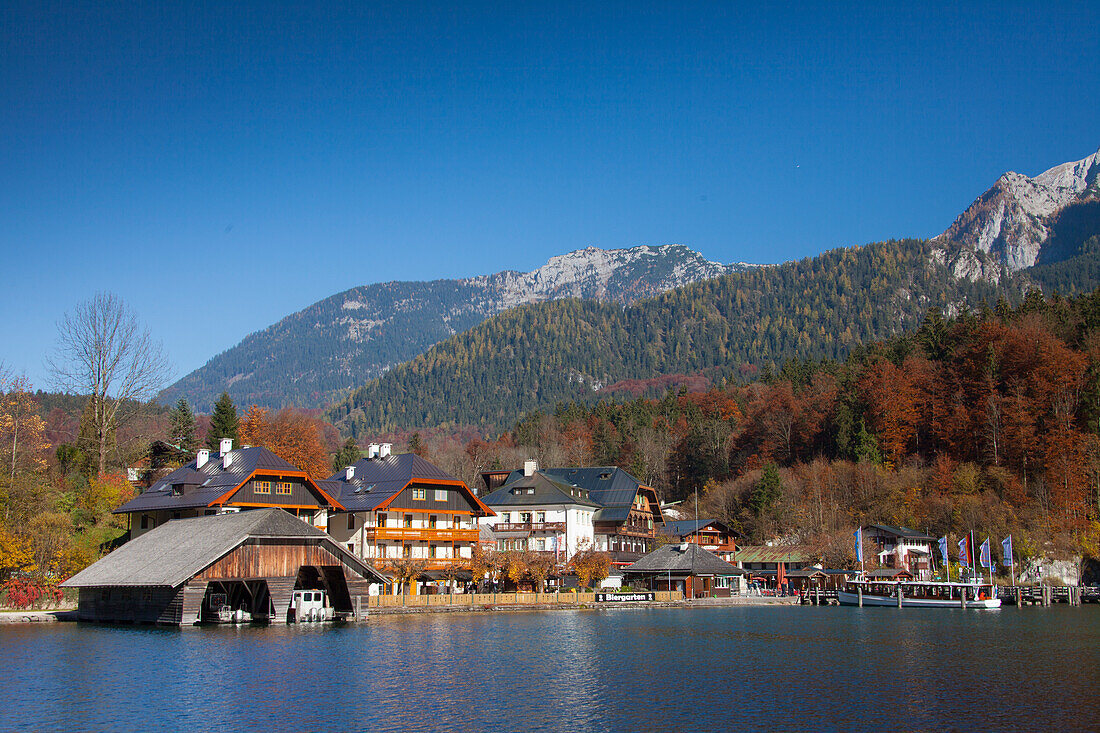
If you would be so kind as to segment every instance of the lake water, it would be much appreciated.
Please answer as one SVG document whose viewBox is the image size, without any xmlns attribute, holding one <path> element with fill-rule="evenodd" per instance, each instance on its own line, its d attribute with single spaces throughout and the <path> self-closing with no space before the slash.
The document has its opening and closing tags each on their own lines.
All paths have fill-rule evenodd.
<svg viewBox="0 0 1100 733">
<path fill-rule="evenodd" d="M 668 731 L 748 729 L 846 730 L 885 726 L 893 730 L 971 729 L 976 730 L 1100 730 L 1100 607 L 975 611 L 817 607 L 753 607 L 380 616 L 359 627 L 217 627 L 174 630 L 145 627 L 102 627 L 71 624 L 1 626 L 0 730 L 75 730 Z"/>
</svg>

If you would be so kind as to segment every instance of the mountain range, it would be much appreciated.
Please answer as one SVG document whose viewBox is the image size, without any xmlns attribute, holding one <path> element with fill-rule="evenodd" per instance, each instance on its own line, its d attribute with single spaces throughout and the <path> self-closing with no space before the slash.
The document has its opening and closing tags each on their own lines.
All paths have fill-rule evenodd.
<svg viewBox="0 0 1100 733">
<path fill-rule="evenodd" d="M 215 357 L 162 392 L 158 400 L 171 403 L 183 396 L 199 410 L 209 410 L 222 391 L 227 391 L 237 404 L 276 408 L 284 406 L 317 407 L 325 404 L 339 391 L 355 387 L 420 354 L 434 344 L 466 330 L 509 308 L 563 298 L 579 298 L 626 304 L 688 284 L 755 267 L 745 263 L 725 265 L 712 262 L 682 244 L 607 250 L 591 247 L 551 258 L 546 264 L 530 272 L 505 271 L 466 279 L 444 279 L 426 282 L 391 282 L 361 286 L 333 295 L 246 337 L 241 343 Z"/>
<path fill-rule="evenodd" d="M 202 408 L 225 388 L 241 404 L 316 406 L 353 387 L 327 414 L 351 434 L 443 424 L 475 424 L 489 429 L 505 426 L 525 410 L 612 393 L 623 381 L 663 384 L 676 375 L 703 375 L 710 381 L 745 378 L 791 358 L 839 357 L 859 343 L 880 339 L 916 325 L 930 306 L 951 312 L 1004 298 L 1015 301 L 1033 287 L 1070 294 L 1100 287 L 1100 154 L 1057 166 L 1033 178 L 1008 172 L 933 240 L 898 240 L 832 251 L 796 262 L 764 267 L 716 264 L 682 245 L 611 250 L 586 249 L 564 255 L 529 273 L 505 272 L 470 279 L 367 285 L 325 299 L 248 338 L 164 392 L 162 399 L 183 395 Z"/>
</svg>

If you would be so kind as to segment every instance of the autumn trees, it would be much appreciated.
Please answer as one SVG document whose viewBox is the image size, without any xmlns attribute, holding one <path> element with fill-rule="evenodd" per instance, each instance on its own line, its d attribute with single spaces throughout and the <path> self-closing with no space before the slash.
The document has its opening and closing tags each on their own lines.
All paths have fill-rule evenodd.
<svg viewBox="0 0 1100 733">
<path fill-rule="evenodd" d="M 271 417 L 266 409 L 253 405 L 239 423 L 239 435 L 242 445 L 264 446 L 288 462 L 306 472 L 314 479 L 327 478 L 332 472 L 329 454 L 324 444 L 322 428 L 318 421 L 292 409 L 284 408 Z"/>
</svg>

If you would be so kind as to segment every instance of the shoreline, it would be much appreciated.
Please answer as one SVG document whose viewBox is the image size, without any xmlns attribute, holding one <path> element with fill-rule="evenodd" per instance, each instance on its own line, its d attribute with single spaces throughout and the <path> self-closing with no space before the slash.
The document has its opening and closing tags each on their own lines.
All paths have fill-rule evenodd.
<svg viewBox="0 0 1100 733">
<path fill-rule="evenodd" d="M 398 616 L 416 614 L 489 613 L 527 612 L 531 611 L 606 610 L 616 608 L 703 608 L 757 606 L 799 606 L 798 597 L 759 597 L 755 596 L 671 601 L 647 601 L 612 603 L 593 603 L 570 604 L 556 603 L 534 604 L 502 604 L 431 606 L 400 606 L 370 609 L 364 623 L 377 616 Z M 76 608 L 53 610 L 0 610 L 0 625 L 66 623 L 78 623 Z"/>
</svg>

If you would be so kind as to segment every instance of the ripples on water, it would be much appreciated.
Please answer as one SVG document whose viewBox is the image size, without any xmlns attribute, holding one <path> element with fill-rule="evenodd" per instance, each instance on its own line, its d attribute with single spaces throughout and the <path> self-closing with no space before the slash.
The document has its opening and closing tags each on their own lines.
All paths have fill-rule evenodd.
<svg viewBox="0 0 1100 733">
<path fill-rule="evenodd" d="M 883 726 L 899 730 L 986 729 L 1100 730 L 1095 698 L 1100 691 L 1100 608 L 1008 609 L 987 613 L 948 610 L 755 607 L 381 616 L 360 627 L 220 627 L 173 630 L 144 627 L 100 627 L 68 624 L 0 627 L 0 653 L 6 665 L 1 681 L 0 730 L 84 730 L 659 731 L 749 729 L 847 730 Z"/>
</svg>

